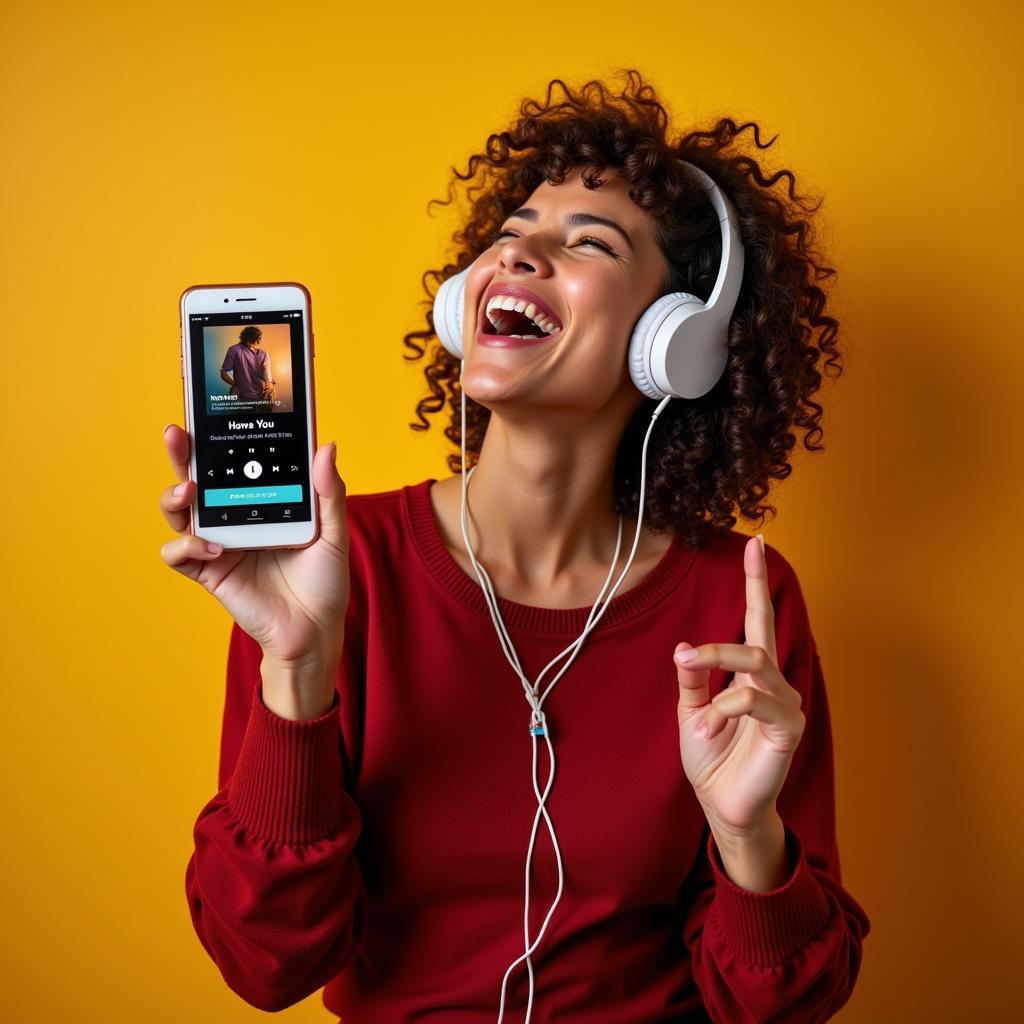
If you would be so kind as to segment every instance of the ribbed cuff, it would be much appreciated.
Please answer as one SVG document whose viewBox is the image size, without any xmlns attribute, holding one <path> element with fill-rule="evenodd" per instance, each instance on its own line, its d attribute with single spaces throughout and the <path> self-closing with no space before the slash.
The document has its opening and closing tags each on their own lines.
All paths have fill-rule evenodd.
<svg viewBox="0 0 1024 1024">
<path fill-rule="evenodd" d="M 330 709 L 317 719 L 294 721 L 275 715 L 262 701 L 262 684 L 255 689 L 249 719 L 233 774 L 228 784 L 227 805 L 234 818 L 256 837 L 297 845 L 311 844 L 336 833 L 353 810 L 351 798 L 344 792 L 340 743 L 339 698 L 336 690 Z"/>
<path fill-rule="evenodd" d="M 824 929 L 831 916 L 831 903 L 812 873 L 800 837 L 785 824 L 787 855 L 795 866 L 790 877 L 782 886 L 764 893 L 756 893 L 736 885 L 726 873 L 713 835 L 708 835 L 708 855 L 716 880 L 716 893 L 708 918 L 709 925 L 713 919 L 729 949 L 747 964 L 759 967 L 771 967 L 785 964 Z"/>
</svg>

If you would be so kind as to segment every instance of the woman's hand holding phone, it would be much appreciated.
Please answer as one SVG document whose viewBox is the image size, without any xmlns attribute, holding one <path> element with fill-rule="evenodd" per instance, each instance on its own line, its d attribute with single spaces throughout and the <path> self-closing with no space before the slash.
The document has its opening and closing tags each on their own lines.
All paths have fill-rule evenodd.
<svg viewBox="0 0 1024 1024">
<path fill-rule="evenodd" d="M 344 639 L 344 622 L 349 600 L 349 539 L 345 506 L 346 487 L 335 465 L 336 444 L 320 446 L 314 454 L 312 480 L 319 499 L 320 534 L 312 544 L 299 549 L 210 550 L 205 540 L 189 532 L 189 509 L 196 496 L 196 482 L 189 480 L 190 435 L 174 423 L 165 429 L 164 440 L 178 484 L 167 487 L 160 497 L 161 511 L 178 536 L 161 546 L 161 557 L 172 568 L 199 583 L 219 600 L 239 626 L 259 643 L 264 653 L 261 671 L 264 704 L 276 715 L 298 721 L 322 716 L 333 704 L 336 674 Z"/>
</svg>

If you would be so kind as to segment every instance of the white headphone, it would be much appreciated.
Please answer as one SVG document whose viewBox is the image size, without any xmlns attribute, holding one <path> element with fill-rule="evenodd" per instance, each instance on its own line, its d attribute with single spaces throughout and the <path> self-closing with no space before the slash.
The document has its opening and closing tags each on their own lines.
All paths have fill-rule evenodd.
<svg viewBox="0 0 1024 1024">
<path fill-rule="evenodd" d="M 733 205 L 708 175 L 698 167 L 679 160 L 705 188 L 720 220 L 722 252 L 718 278 L 706 303 L 690 293 L 678 292 L 662 295 L 643 312 L 634 329 L 628 351 L 628 365 L 632 381 L 643 394 L 651 398 L 699 398 L 713 388 L 725 370 L 727 359 L 727 331 L 741 284 L 744 265 L 744 250 Z M 464 290 L 470 266 L 442 282 L 433 304 L 434 329 L 443 346 L 453 356 L 463 359 Z"/>
<path fill-rule="evenodd" d="M 744 253 L 733 206 L 704 171 L 680 160 L 704 184 L 721 223 L 722 258 L 716 283 L 706 304 L 690 293 L 678 292 L 661 296 L 644 311 L 632 333 L 628 361 L 632 381 L 645 396 L 662 400 L 652 414 L 642 448 L 638 518 L 632 547 L 624 569 L 605 598 L 621 549 L 623 518 L 620 513 L 616 548 L 609 573 L 579 638 L 548 663 L 533 685 L 528 681 L 500 615 L 497 598 L 485 569 L 476 559 L 468 528 L 468 483 L 476 467 L 466 472 L 465 391 L 461 389 L 462 506 L 461 519 L 464 542 L 485 597 L 504 654 L 522 684 L 531 712 L 529 728 L 533 751 L 533 788 L 538 801 L 526 862 L 524 915 L 523 920 L 525 952 L 508 967 L 502 982 L 498 1024 L 503 1022 L 506 985 L 511 971 L 525 959 L 529 975 L 529 994 L 525 1024 L 529 1024 L 533 1003 L 533 965 L 529 955 L 537 948 L 562 894 L 564 876 L 559 846 L 545 802 L 554 780 L 556 762 L 550 727 L 542 704 L 578 654 L 587 635 L 595 628 L 630 568 L 637 549 L 644 510 L 647 445 L 657 417 L 672 398 L 698 399 L 717 383 L 726 367 L 728 327 L 742 280 Z M 559 887 L 536 938 L 531 941 L 529 930 L 530 866 L 541 814 L 546 822 L 558 863 Z M 447 351 L 461 360 L 464 368 L 463 344 L 464 293 L 468 267 L 443 282 L 434 300 L 434 329 Z M 537 737 L 546 739 L 551 770 L 543 795 L 538 787 Z M 538 695 L 541 680 L 557 661 L 570 655 L 542 695 Z"/>
</svg>

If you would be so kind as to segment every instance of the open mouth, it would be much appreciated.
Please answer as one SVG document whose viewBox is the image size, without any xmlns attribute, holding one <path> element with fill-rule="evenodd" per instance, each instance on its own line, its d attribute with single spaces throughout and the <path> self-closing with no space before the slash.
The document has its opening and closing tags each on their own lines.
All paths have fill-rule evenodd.
<svg viewBox="0 0 1024 1024">
<path fill-rule="evenodd" d="M 561 324 L 541 312 L 534 304 L 505 295 L 495 295 L 488 301 L 483 320 L 482 334 L 520 338 L 545 338 L 561 331 Z"/>
</svg>

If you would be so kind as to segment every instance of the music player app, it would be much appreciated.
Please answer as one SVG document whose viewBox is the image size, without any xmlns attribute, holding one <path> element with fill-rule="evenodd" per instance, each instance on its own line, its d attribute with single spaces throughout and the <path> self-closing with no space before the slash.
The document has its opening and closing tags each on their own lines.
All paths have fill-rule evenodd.
<svg viewBox="0 0 1024 1024">
<path fill-rule="evenodd" d="M 198 519 L 201 527 L 303 521 L 311 521 L 310 484 L 308 469 L 307 404 L 302 311 L 285 310 L 273 312 L 189 314 L 189 334 L 198 489 Z"/>
</svg>

